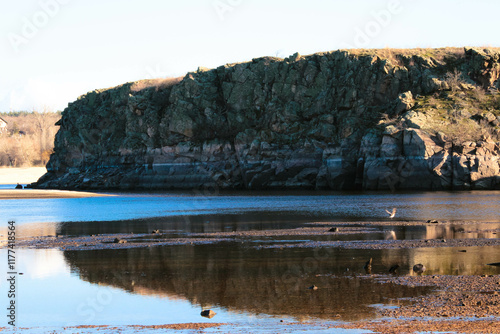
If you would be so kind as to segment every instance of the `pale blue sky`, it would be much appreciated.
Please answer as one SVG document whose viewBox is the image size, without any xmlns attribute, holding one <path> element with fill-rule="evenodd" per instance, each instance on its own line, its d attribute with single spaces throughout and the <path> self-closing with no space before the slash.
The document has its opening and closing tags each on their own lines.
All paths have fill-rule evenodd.
<svg viewBox="0 0 500 334">
<path fill-rule="evenodd" d="M 310 0 L 306 1 L 284 0 L 140 0 L 24 0 L 20 1 L 4 1 L 0 15 L 0 111 L 38 109 L 44 106 L 60 111 L 80 95 L 95 89 L 114 86 L 126 82 L 147 78 L 183 75 L 202 66 L 210 68 L 233 62 L 246 61 L 256 57 L 274 55 L 287 56 L 297 51 L 304 54 L 354 47 L 373 48 L 393 47 L 402 48 L 456 46 L 500 46 L 500 35 L 498 31 L 498 14 L 500 10 L 500 0 L 433 0 Z"/>
</svg>

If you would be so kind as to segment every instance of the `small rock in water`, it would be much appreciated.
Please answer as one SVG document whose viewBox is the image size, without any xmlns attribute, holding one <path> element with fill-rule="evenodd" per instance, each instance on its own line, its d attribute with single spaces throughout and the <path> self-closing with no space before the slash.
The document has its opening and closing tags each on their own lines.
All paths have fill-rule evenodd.
<svg viewBox="0 0 500 334">
<path fill-rule="evenodd" d="M 446 243 L 446 239 L 442 239 L 442 242 L 445 243 Z"/>
<path fill-rule="evenodd" d="M 116 243 L 121 243 L 119 244 L 123 243 L 127 243 L 127 241 L 122 239 L 116 238 L 115 238 L 113 242 Z"/>
<path fill-rule="evenodd" d="M 426 269 L 424 265 L 422 264 L 417 264 L 413 266 L 413 271 L 418 274 L 422 274 Z"/>
<path fill-rule="evenodd" d="M 317 286 L 313 285 L 308 288 L 308 289 L 312 290 L 316 290 L 319 288 Z"/>
<path fill-rule="evenodd" d="M 208 318 L 212 318 L 217 314 L 214 311 L 210 310 L 204 310 L 201 312 L 201 316 Z"/>
<path fill-rule="evenodd" d="M 22 185 L 18 183 L 15 188 L 16 189 L 23 189 L 23 186 Z"/>
<path fill-rule="evenodd" d="M 157 228 L 156 230 L 154 230 L 150 233 L 155 234 L 160 234 L 160 232 Z"/>
<path fill-rule="evenodd" d="M 329 229 L 329 232 L 337 232 L 340 230 L 336 227 L 332 227 L 334 228 Z"/>
<path fill-rule="evenodd" d="M 398 270 L 400 266 L 397 264 L 395 265 L 394 265 L 389 269 L 389 273 L 393 274 L 397 274 L 397 270 Z"/>
<path fill-rule="evenodd" d="M 367 274 L 371 274 L 372 267 L 372 263 L 373 259 L 371 257 L 365 264 L 363 268 L 364 268 L 364 269 Z"/>
<path fill-rule="evenodd" d="M 428 220 L 427 223 L 436 224 L 440 222 L 436 220 Z"/>
</svg>

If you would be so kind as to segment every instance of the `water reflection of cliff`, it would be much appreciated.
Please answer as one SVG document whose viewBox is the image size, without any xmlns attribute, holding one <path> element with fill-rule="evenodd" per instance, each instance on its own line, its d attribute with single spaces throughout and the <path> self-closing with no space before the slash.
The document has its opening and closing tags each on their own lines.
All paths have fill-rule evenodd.
<svg viewBox="0 0 500 334">
<path fill-rule="evenodd" d="M 304 249 L 280 250 L 257 250 L 235 243 L 221 245 L 161 247 L 138 249 L 65 252 L 65 256 L 73 271 L 77 272 L 82 279 L 93 283 L 112 285 L 134 293 L 153 295 L 170 298 L 182 298 L 202 307 L 221 307 L 238 312 L 248 312 L 256 314 L 285 315 L 301 318 L 313 317 L 334 319 L 338 317 L 351 320 L 375 317 L 375 313 L 372 304 L 387 303 L 389 299 L 411 296 L 422 293 L 427 289 L 378 284 L 371 280 L 360 278 L 351 273 L 361 273 L 363 264 L 358 260 L 359 252 L 344 250 L 324 250 L 318 251 Z M 374 262 L 381 264 L 381 252 L 373 252 Z M 318 290 L 307 289 L 313 284 L 319 286 Z"/>
<path fill-rule="evenodd" d="M 100 234 L 123 233 L 149 233 L 153 230 L 158 229 L 163 231 L 166 236 L 170 232 L 193 233 L 204 233 L 253 230 L 294 228 L 300 226 L 309 220 L 305 216 L 295 213 L 279 213 L 281 214 L 263 212 L 255 213 L 238 214 L 233 214 L 181 216 L 173 216 L 117 221 L 80 222 L 59 224 L 57 232 L 63 235 L 83 235 Z"/>
</svg>

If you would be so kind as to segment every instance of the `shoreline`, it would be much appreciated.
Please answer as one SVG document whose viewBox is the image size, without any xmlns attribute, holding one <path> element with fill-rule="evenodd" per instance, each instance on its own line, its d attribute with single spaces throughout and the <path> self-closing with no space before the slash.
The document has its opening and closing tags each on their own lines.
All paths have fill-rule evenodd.
<svg viewBox="0 0 500 334">
<path fill-rule="evenodd" d="M 311 331 L 310 333 L 335 331 L 340 329 L 351 330 L 356 334 L 367 333 L 384 333 L 388 334 L 442 332 L 451 333 L 500 333 L 500 322 L 486 319 L 480 320 L 454 319 L 443 320 L 417 319 L 404 319 L 400 320 L 388 319 L 383 319 L 364 322 L 339 323 L 334 321 L 322 323 L 312 322 L 290 322 L 277 319 L 275 324 L 263 324 L 252 328 L 251 333 L 303 333 Z M 1 333 L 33 333 L 32 330 L 43 330 L 60 333 L 94 333 L 104 332 L 114 334 L 163 331 L 168 330 L 184 334 L 192 334 L 204 332 L 217 333 L 245 334 L 249 332 L 249 326 L 244 324 L 216 323 L 180 323 L 178 324 L 138 325 L 91 325 L 56 327 L 17 328 L 12 330 L 6 327 L 0 327 Z"/>
<path fill-rule="evenodd" d="M 76 198 L 95 197 L 99 197 L 116 196 L 116 195 L 100 193 L 92 192 L 77 191 L 57 190 L 49 190 L 27 189 L 0 189 L 0 200 L 25 199 L 45 199 L 68 198 Z"/>
</svg>

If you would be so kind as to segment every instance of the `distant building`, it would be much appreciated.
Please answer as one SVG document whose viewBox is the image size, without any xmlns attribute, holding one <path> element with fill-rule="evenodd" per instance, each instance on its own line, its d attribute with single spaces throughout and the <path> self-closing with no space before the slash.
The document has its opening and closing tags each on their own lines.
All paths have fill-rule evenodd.
<svg viewBox="0 0 500 334">
<path fill-rule="evenodd" d="M 7 121 L 6 121 L 2 118 L 0 116 L 0 133 L 6 132 L 7 130 Z"/>
</svg>

